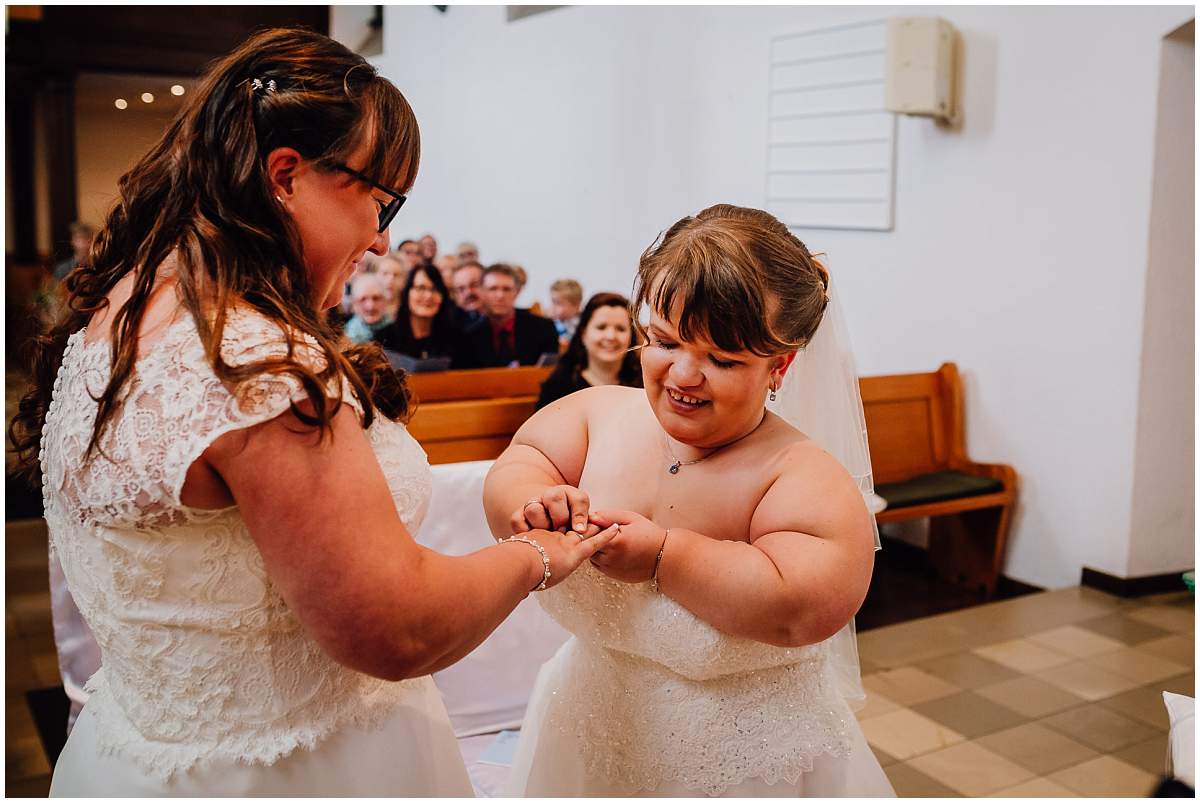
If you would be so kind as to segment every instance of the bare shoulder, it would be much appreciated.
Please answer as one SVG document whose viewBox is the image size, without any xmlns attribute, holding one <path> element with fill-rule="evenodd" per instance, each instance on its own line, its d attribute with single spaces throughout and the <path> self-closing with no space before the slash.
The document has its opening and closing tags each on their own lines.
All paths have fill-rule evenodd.
<svg viewBox="0 0 1200 803">
<path fill-rule="evenodd" d="M 788 531 L 803 532 L 811 535 L 837 537 L 847 529 L 860 530 L 863 523 L 869 524 L 867 510 L 857 483 L 840 463 L 817 443 L 779 419 L 780 428 L 773 435 L 774 448 L 767 463 L 770 472 L 768 489 L 755 513 L 752 528 L 753 537 L 771 532 Z"/>
<path fill-rule="evenodd" d="M 589 423 L 602 421 L 612 415 L 624 413 L 645 400 L 645 392 L 640 388 L 633 388 L 621 386 L 597 386 L 583 389 L 561 398 L 543 408 L 534 417 L 547 420 L 562 419 L 582 420 Z"/>
</svg>

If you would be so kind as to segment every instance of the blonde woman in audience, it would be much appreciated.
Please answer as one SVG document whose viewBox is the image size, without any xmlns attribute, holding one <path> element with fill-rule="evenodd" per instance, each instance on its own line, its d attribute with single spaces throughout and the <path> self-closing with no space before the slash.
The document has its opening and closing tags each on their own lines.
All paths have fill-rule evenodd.
<svg viewBox="0 0 1200 803">
<path fill-rule="evenodd" d="M 398 313 L 400 303 L 400 294 L 411 268 L 405 266 L 404 262 L 392 255 L 388 254 L 377 259 L 376 273 L 382 281 L 386 297 L 385 315 L 393 321 Z"/>
<path fill-rule="evenodd" d="M 93 261 L 68 275 L 70 315 L 43 340 L 35 389 L 23 400 L 12 436 L 27 468 L 41 468 L 48 532 L 73 597 L 101 647 L 103 669 L 88 683 L 91 694 L 54 769 L 52 796 L 471 796 L 472 789 L 442 700 L 429 675 L 473 651 L 532 590 L 553 586 L 605 544 L 612 531 L 589 540 L 538 530 L 462 557 L 440 556 L 412 540 L 430 500 L 428 459 L 404 426 L 408 394 L 376 346 L 341 349 L 324 317 L 365 253 L 386 253 L 389 225 L 417 176 L 418 125 L 405 98 L 365 60 L 327 37 L 300 29 L 259 32 L 212 66 L 163 136 L 120 182 L 121 197 L 99 235 Z"/>
<path fill-rule="evenodd" d="M 388 298 L 383 282 L 378 274 L 364 273 L 355 277 L 351 283 L 351 292 L 353 315 L 344 327 L 344 333 L 352 343 L 361 344 L 373 342 L 376 338 L 376 333 L 391 323 L 393 319 L 386 314 Z"/>
<path fill-rule="evenodd" d="M 552 403 L 527 421 L 488 474 L 484 506 L 498 538 L 533 527 L 564 528 L 588 512 L 597 527 L 618 521 L 622 531 L 581 570 L 539 601 L 573 636 L 541 670 L 521 731 L 509 792 L 529 796 L 887 796 L 893 793 L 846 700 L 861 693 L 850 622 L 865 596 L 872 570 L 874 525 L 865 501 L 871 472 L 853 367 L 838 342 L 838 317 L 827 313 L 830 296 L 828 272 L 783 225 L 763 211 L 721 205 L 679 221 L 642 255 L 635 290 L 635 310 L 648 309 L 648 341 L 640 353 L 645 390 L 614 386 L 588 388 Z M 851 444 L 842 463 L 794 425 L 815 400 L 813 425 L 836 424 L 836 445 Z M 779 393 L 778 415 L 765 407 Z"/>
</svg>

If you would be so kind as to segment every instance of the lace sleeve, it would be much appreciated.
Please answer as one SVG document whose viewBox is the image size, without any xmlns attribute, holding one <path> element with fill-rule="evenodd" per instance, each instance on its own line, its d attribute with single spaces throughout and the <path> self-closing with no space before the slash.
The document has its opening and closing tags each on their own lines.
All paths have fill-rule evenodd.
<svg viewBox="0 0 1200 803">
<path fill-rule="evenodd" d="M 164 386 L 179 388 L 184 398 L 169 403 L 166 393 L 161 400 L 163 419 L 177 419 L 179 436 L 165 455 L 163 477 L 173 503 L 182 507 L 180 495 L 189 468 L 209 446 L 224 434 L 266 422 L 287 412 L 293 403 L 304 402 L 309 397 L 299 380 L 292 375 L 264 373 L 231 387 L 217 379 L 196 340 L 193 349 L 185 348 L 165 367 Z M 240 311 L 230 315 L 223 335 L 221 353 L 227 363 L 234 366 L 287 355 L 287 340 L 278 325 L 256 313 Z M 292 357 L 317 373 L 325 367 L 325 357 L 317 343 L 308 336 L 297 338 Z M 340 400 L 350 405 L 361 419 L 363 411 L 348 382 L 341 379 Z M 331 398 L 339 398 L 338 388 L 331 387 L 326 390 Z M 170 403 L 184 405 L 175 411 L 166 409 Z"/>
</svg>

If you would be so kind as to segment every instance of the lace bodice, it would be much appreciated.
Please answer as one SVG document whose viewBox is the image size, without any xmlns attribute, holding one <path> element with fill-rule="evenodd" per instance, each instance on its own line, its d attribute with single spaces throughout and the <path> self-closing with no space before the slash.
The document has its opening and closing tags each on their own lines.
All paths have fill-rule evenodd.
<svg viewBox="0 0 1200 803">
<path fill-rule="evenodd" d="M 311 747 L 342 724 L 374 724 L 395 708 L 421 679 L 391 684 L 350 670 L 330 660 L 305 633 L 274 587 L 237 507 L 211 511 L 188 508 L 179 498 L 188 467 L 221 434 L 273 419 L 305 394 L 291 377 L 262 376 L 230 390 L 213 375 L 190 316 L 184 315 L 141 355 L 124 401 L 101 441 L 102 453 L 83 461 L 96 413 L 95 400 L 108 379 L 111 348 L 107 342 L 85 343 L 83 330 L 70 337 L 56 381 L 42 437 L 43 494 L 52 547 L 60 559 L 70 590 L 102 649 L 102 670 L 88 683 L 104 750 L 122 752 L 151 773 L 164 778 L 210 756 L 266 765 L 300 746 Z M 415 533 L 428 506 L 432 480 L 424 452 L 403 426 L 377 416 L 367 434 L 405 525 Z M 242 312 L 231 316 L 221 349 L 233 365 L 285 351 L 282 332 L 261 316 Z"/>
<path fill-rule="evenodd" d="M 652 790 L 665 783 L 683 783 L 713 796 L 749 778 L 795 782 L 819 754 L 849 755 L 851 712 L 841 694 L 829 656 L 829 642 L 798 648 L 782 648 L 722 634 L 669 598 L 650 590 L 649 583 L 629 584 L 610 579 L 586 562 L 573 576 L 537 597 L 550 615 L 575 636 L 568 656 L 549 685 L 556 690 L 543 727 L 600 748 L 587 752 L 588 770 L 631 793 Z"/>
</svg>

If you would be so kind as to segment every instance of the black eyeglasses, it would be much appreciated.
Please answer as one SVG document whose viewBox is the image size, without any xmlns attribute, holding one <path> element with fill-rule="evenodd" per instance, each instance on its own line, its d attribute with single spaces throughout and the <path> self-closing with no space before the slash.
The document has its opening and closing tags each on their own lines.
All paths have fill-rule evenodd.
<svg viewBox="0 0 1200 803">
<path fill-rule="evenodd" d="M 334 169 L 347 174 L 391 196 L 393 200 L 379 208 L 379 224 L 378 231 L 381 233 L 385 231 L 399 210 L 405 204 L 406 196 L 393 189 L 378 183 L 365 175 L 343 164 L 333 164 Z"/>
</svg>

